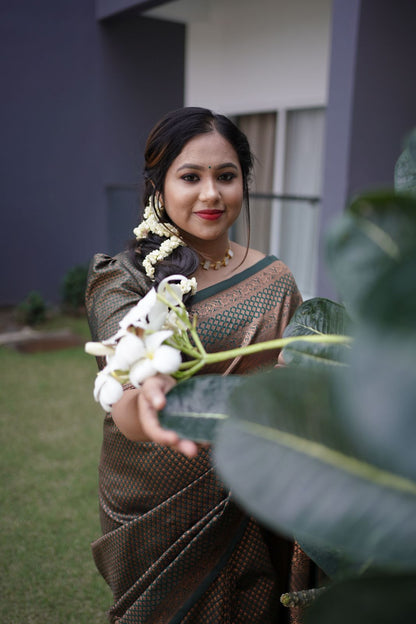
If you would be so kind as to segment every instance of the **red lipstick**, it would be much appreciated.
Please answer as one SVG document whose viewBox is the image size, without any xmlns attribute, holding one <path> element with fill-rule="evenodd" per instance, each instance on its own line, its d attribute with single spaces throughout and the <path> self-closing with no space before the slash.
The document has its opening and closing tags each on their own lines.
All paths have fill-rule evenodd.
<svg viewBox="0 0 416 624">
<path fill-rule="evenodd" d="M 208 220 L 215 220 L 219 218 L 220 218 L 223 213 L 223 211 L 219 210 L 201 210 L 203 211 L 198 211 L 196 214 L 203 219 Z"/>
</svg>

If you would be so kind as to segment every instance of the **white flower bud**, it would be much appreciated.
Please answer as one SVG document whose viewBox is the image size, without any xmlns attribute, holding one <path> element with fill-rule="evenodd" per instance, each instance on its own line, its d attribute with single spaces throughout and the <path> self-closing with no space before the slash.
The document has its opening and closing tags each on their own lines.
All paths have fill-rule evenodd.
<svg viewBox="0 0 416 624">
<path fill-rule="evenodd" d="M 85 352 L 91 355 L 98 356 L 111 356 L 114 352 L 114 348 L 101 342 L 87 342 L 85 345 Z"/>
</svg>

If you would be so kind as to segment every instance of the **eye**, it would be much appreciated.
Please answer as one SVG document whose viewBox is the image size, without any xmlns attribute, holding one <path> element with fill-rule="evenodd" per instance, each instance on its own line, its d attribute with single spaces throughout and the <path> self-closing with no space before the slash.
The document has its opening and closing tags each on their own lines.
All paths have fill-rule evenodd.
<svg viewBox="0 0 416 624">
<path fill-rule="evenodd" d="M 189 173 L 182 176 L 182 179 L 187 182 L 196 182 L 199 180 L 199 176 L 197 174 L 193 173 Z"/>
<path fill-rule="evenodd" d="M 218 179 L 221 181 L 228 182 L 229 182 L 236 178 L 236 174 L 233 172 L 225 172 L 220 175 Z"/>
</svg>

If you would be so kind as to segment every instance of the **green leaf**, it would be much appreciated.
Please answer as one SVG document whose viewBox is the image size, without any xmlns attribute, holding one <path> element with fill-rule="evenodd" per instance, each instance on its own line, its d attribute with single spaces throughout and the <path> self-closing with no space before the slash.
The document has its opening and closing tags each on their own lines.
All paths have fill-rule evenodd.
<svg viewBox="0 0 416 624">
<path fill-rule="evenodd" d="M 391 351 L 385 351 L 383 375 L 376 387 L 380 397 L 369 391 L 367 377 L 353 376 L 344 392 L 345 379 L 350 369 L 319 370 L 298 368 L 276 369 L 265 374 L 252 376 L 232 396 L 230 402 L 230 418 L 218 430 L 215 456 L 220 475 L 238 500 L 249 512 L 269 526 L 304 541 L 342 550 L 350 561 L 365 564 L 371 559 L 377 566 L 393 566 L 402 570 L 416 570 L 416 478 L 413 442 L 416 436 L 416 421 L 409 424 L 409 412 L 400 410 L 397 392 L 398 379 L 389 385 Z M 390 393 L 391 398 L 379 428 L 373 436 L 377 409 Z M 347 395 L 355 392 L 354 384 L 361 384 L 356 400 L 350 399 L 356 412 L 353 420 L 347 405 Z M 375 403 L 371 417 L 372 428 L 365 419 L 372 398 Z M 410 401 L 416 401 L 416 366 L 412 369 L 414 389 Z M 391 447 L 386 468 L 385 454 L 389 436 Z M 368 390 L 367 402 L 361 405 L 362 396 Z M 404 389 L 409 390 L 410 373 Z M 389 411 L 393 403 L 396 407 L 395 411 Z M 354 348 L 354 358 L 360 357 Z"/>
<path fill-rule="evenodd" d="M 416 290 L 415 286 L 416 270 L 416 249 L 398 263 L 390 267 L 386 272 L 374 285 L 362 302 L 362 312 L 364 316 L 369 318 L 377 314 L 377 323 L 385 327 L 388 332 L 392 328 L 407 332 L 416 330 Z"/>
<path fill-rule="evenodd" d="M 416 421 L 415 416 L 416 394 L 416 336 L 397 332 L 381 334 L 367 330 L 356 337 L 356 342 L 352 351 L 353 364 L 343 377 L 343 383 L 336 388 L 344 431 L 349 440 L 349 445 L 356 456 L 381 468 L 416 482 L 416 455 L 414 445 L 416 438 Z"/>
<path fill-rule="evenodd" d="M 324 298 L 314 298 L 304 302 L 296 311 L 284 333 L 284 337 L 314 335 L 337 334 L 344 335 L 350 332 L 350 322 L 344 306 Z M 303 366 L 320 366 L 324 365 L 331 366 L 338 365 L 344 361 L 350 348 L 348 345 L 335 345 L 322 343 L 314 344 L 300 341 L 289 345 L 283 349 L 283 358 L 288 365 Z"/>
<path fill-rule="evenodd" d="M 399 192 L 405 192 L 416 196 L 416 129 L 414 129 L 407 139 L 405 148 L 397 161 L 394 173 L 395 189 Z"/>
<path fill-rule="evenodd" d="M 335 584 L 327 589 L 305 613 L 305 624 L 351 624 L 355 622 L 369 624 L 409 624 L 415 620 L 416 606 L 416 575 L 392 575 L 390 576 L 373 576 L 351 579 Z"/>
<path fill-rule="evenodd" d="M 377 321 L 378 310 L 370 305 L 368 295 L 389 271 L 416 248 L 416 199 L 408 196 L 391 193 L 381 193 L 364 195 L 355 200 L 345 214 L 329 231 L 327 242 L 327 261 L 338 291 L 352 318 L 361 318 Z"/>
<path fill-rule="evenodd" d="M 300 547 L 319 567 L 330 578 L 341 578 L 361 573 L 367 564 L 353 562 L 345 556 L 345 552 L 340 548 L 331 548 L 325 545 L 320 544 L 316 541 L 307 541 L 297 538 Z"/>
<path fill-rule="evenodd" d="M 167 406 L 158 414 L 162 426 L 177 432 L 181 437 L 199 442 L 212 442 L 219 422 L 227 418 L 227 406 L 229 395 L 242 381 L 241 376 L 234 375 L 225 377 L 218 375 L 199 375 L 177 384 L 167 395 Z"/>
<path fill-rule="evenodd" d="M 316 297 L 305 301 L 298 307 L 284 333 L 285 337 L 310 335 L 319 334 L 337 334 L 344 335 L 350 333 L 350 321 L 344 306 L 325 298 Z"/>
<path fill-rule="evenodd" d="M 283 357 L 286 364 L 292 366 L 314 367 L 331 366 L 345 366 L 345 360 L 347 356 L 347 352 L 350 348 L 349 345 L 341 344 L 310 343 L 299 340 L 285 347 L 283 351 Z"/>
</svg>

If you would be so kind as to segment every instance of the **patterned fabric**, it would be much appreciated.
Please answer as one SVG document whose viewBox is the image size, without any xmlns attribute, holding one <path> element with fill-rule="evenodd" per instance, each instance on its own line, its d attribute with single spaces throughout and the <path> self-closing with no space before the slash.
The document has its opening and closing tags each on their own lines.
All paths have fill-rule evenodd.
<svg viewBox="0 0 416 624">
<path fill-rule="evenodd" d="M 96 565 L 113 591 L 115 602 L 109 613 L 109 621 L 124 624 L 266 624 L 288 622 L 289 611 L 279 604 L 279 595 L 289 589 L 300 589 L 309 572 L 307 561 L 291 568 L 293 545 L 284 539 L 268 532 L 239 509 L 217 478 L 208 449 L 202 449 L 196 458 L 190 459 L 168 448 L 152 443 L 131 442 L 121 434 L 109 414 L 105 416 L 103 444 L 99 470 L 100 492 L 100 513 L 103 536 L 91 545 Z M 189 307 L 191 315 L 197 315 L 199 335 L 208 351 L 223 350 L 280 336 L 301 299 L 292 275 L 284 264 L 273 257 L 267 257 L 252 267 L 219 284 L 201 291 L 194 296 Z M 150 289 L 151 283 L 131 264 L 127 253 L 112 257 L 96 255 L 91 264 L 86 301 L 93 340 L 102 340 L 115 333 L 119 319 Z M 277 363 L 278 351 L 269 351 L 204 368 L 202 373 L 239 374 L 252 372 Z"/>
</svg>

